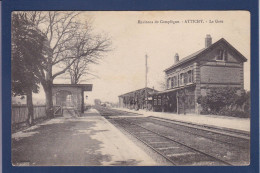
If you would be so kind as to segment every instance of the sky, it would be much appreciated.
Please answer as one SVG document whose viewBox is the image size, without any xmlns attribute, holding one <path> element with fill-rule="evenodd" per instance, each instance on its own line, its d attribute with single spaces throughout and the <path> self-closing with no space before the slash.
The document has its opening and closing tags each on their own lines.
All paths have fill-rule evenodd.
<svg viewBox="0 0 260 173">
<path fill-rule="evenodd" d="M 87 12 L 82 12 L 78 19 L 83 22 L 91 19 L 92 23 L 93 32 L 97 34 L 103 34 L 109 37 L 112 42 L 112 50 L 106 54 L 100 64 L 91 66 L 91 70 L 99 77 L 85 82 L 93 84 L 93 91 L 85 93 L 88 97 L 87 103 L 93 103 L 94 98 L 98 98 L 103 101 L 118 102 L 118 95 L 145 87 L 145 55 L 148 54 L 148 87 L 153 87 L 158 90 L 161 90 L 160 83 L 164 82 L 164 70 L 174 64 L 174 55 L 178 53 L 181 61 L 181 59 L 205 47 L 205 38 L 207 34 L 211 35 L 213 43 L 222 38 L 224 38 L 249 60 L 244 65 L 244 73 L 245 79 L 244 88 L 250 91 L 250 13 L 246 11 L 152 11 L 117 11 L 91 11 Z M 44 92 L 41 90 L 39 94 L 34 95 L 35 100 L 44 99 Z M 59 78 L 54 80 L 54 83 L 69 83 L 69 81 L 62 80 Z"/>
</svg>

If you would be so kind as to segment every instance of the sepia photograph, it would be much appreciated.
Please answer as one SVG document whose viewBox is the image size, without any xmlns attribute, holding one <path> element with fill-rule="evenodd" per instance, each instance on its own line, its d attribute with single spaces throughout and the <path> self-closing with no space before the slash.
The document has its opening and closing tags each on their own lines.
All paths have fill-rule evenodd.
<svg viewBox="0 0 260 173">
<path fill-rule="evenodd" d="M 251 62 L 250 43 L 250 11 L 234 11 L 13 11 L 11 17 L 11 161 L 13 166 L 180 166 L 250 166 L 250 139 L 251 95 L 250 66 Z"/>
</svg>

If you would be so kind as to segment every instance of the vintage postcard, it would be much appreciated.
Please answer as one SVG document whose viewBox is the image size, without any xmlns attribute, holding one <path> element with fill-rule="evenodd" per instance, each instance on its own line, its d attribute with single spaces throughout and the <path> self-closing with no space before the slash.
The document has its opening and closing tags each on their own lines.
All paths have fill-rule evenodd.
<svg viewBox="0 0 260 173">
<path fill-rule="evenodd" d="M 13 166 L 246 166 L 250 165 L 250 112 L 251 108 L 250 97 L 250 12 L 246 11 L 13 11 L 11 17 L 11 75 L 12 109 L 11 160 Z"/>
</svg>

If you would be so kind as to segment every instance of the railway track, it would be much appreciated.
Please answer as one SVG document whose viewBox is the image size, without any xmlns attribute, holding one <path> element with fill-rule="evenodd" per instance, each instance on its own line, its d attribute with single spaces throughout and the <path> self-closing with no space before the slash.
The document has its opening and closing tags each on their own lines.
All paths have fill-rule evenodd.
<svg viewBox="0 0 260 173">
<path fill-rule="evenodd" d="M 170 120 L 165 118 L 152 116 L 149 116 L 149 118 L 155 119 L 160 121 L 164 121 L 165 120 L 169 122 L 169 121 L 176 124 L 180 124 L 186 126 L 191 126 L 197 128 L 203 128 L 209 131 L 214 131 L 218 133 L 222 132 L 221 131 L 225 132 L 230 135 L 233 135 L 231 134 L 242 136 L 242 138 L 249 139 L 250 137 L 250 132 L 239 130 L 232 129 L 226 128 L 223 127 L 223 128 L 210 125 L 203 125 L 195 124 L 190 122 L 186 122 L 175 120 Z"/>
<path fill-rule="evenodd" d="M 131 116 L 142 115 L 138 113 L 133 113 L 121 110 L 117 110 L 111 109 L 104 107 L 100 106 L 96 106 L 93 108 L 96 108 L 98 110 L 101 115 L 106 117 L 107 116 Z"/>
<path fill-rule="evenodd" d="M 113 124 L 120 127 L 132 135 L 154 151 L 163 157 L 174 165 L 245 165 L 249 164 L 249 160 L 250 136 L 246 133 L 240 133 L 236 131 L 225 130 L 211 127 L 209 128 L 189 123 L 179 122 L 175 122 L 170 120 L 157 118 L 158 117 L 143 117 L 129 116 L 125 117 L 125 115 L 131 115 L 132 113 L 121 111 L 113 110 L 105 108 L 99 109 L 99 112 Z M 200 144 L 206 146 L 205 149 L 200 146 Z M 207 147 L 207 141 L 209 145 Z M 202 139 L 202 141 L 197 142 Z"/>
<path fill-rule="evenodd" d="M 251 138 L 246 135 L 239 133 L 234 133 L 227 132 L 223 130 L 212 130 L 210 129 L 192 125 L 192 126 L 188 124 L 175 122 L 165 120 L 146 118 L 130 118 L 127 120 L 130 120 L 138 124 L 143 123 L 151 123 L 174 129 L 175 130 L 182 131 L 182 132 L 205 138 L 234 146 L 236 146 L 240 148 L 249 148 L 250 143 L 250 139 Z"/>
<path fill-rule="evenodd" d="M 134 136 L 138 139 L 143 143 L 159 154 L 174 165 L 178 166 L 191 165 L 189 166 L 200 165 L 218 165 L 222 166 L 227 165 L 232 166 L 232 164 L 225 161 L 214 156 L 204 152 L 180 142 L 166 136 L 158 133 L 154 131 L 128 121 L 124 119 L 113 119 L 113 121 L 123 127 L 126 131 Z"/>
<path fill-rule="evenodd" d="M 250 144 L 250 134 L 247 132 L 230 129 L 223 129 L 215 127 L 209 126 L 200 125 L 191 123 L 174 120 L 172 120 L 161 118 L 150 116 L 149 117 L 141 118 L 142 117 L 127 119 L 133 121 L 136 123 L 148 122 L 156 124 L 158 124 L 181 131 L 192 134 L 198 136 L 204 137 L 209 139 L 218 141 L 224 143 L 234 145 L 243 148 L 247 148 Z M 101 108 L 101 110 L 99 110 L 103 116 L 112 116 L 129 115 L 134 114 L 126 111 L 116 110 L 105 108 Z M 195 131 L 193 130 L 196 129 Z"/>
</svg>

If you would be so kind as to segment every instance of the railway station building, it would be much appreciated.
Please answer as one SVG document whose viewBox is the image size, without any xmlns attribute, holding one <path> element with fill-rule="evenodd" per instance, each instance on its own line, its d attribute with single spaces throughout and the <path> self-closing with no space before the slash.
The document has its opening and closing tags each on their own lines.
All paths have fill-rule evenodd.
<svg viewBox="0 0 260 173">
<path fill-rule="evenodd" d="M 133 109 L 143 109 L 147 107 L 147 108 L 151 110 L 152 108 L 152 98 L 153 94 L 157 93 L 158 91 L 148 87 L 144 88 L 143 88 L 126 93 L 119 96 L 118 95 L 119 101 L 119 107 Z"/>
<path fill-rule="evenodd" d="M 184 113 L 200 113 L 200 106 L 197 102 L 198 96 L 205 96 L 210 88 L 217 87 L 235 87 L 239 91 L 244 88 L 244 76 L 243 65 L 247 60 L 242 54 L 223 38 L 212 44 L 212 39 L 210 35 L 207 35 L 205 39 L 205 47 L 202 49 L 190 55 L 179 60 L 179 55 L 176 53 L 174 57 L 174 64 L 168 68 L 164 70 L 165 74 L 165 81 L 167 86 L 166 90 L 154 93 L 152 102 L 154 111 L 163 111 L 172 112 L 180 114 Z"/>
</svg>

